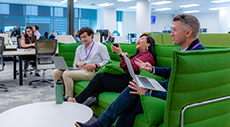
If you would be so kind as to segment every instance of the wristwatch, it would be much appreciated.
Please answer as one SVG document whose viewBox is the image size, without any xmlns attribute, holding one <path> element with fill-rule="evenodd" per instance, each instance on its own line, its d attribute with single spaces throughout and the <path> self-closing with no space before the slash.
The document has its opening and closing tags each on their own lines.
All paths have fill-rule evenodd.
<svg viewBox="0 0 230 127">
<path fill-rule="evenodd" d="M 150 95 L 149 91 L 146 91 L 145 95 L 150 96 Z"/>
</svg>

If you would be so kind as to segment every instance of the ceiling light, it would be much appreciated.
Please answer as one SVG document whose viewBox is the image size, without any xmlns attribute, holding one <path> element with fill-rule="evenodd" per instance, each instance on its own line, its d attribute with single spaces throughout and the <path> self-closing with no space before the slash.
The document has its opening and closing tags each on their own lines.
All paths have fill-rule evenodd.
<svg viewBox="0 0 230 127">
<path fill-rule="evenodd" d="M 102 4 L 97 5 L 100 6 L 105 7 L 110 6 L 115 4 L 113 3 L 104 3 Z"/>
<path fill-rule="evenodd" d="M 136 6 L 131 6 L 133 7 L 129 7 L 129 9 L 136 9 L 138 7 Z"/>
<path fill-rule="evenodd" d="M 160 5 L 165 4 L 172 3 L 172 1 L 162 1 L 158 2 L 150 3 L 153 5 Z"/>
<path fill-rule="evenodd" d="M 190 4 L 188 5 L 182 5 L 179 7 L 186 8 L 190 7 L 201 6 L 198 4 Z"/>
<path fill-rule="evenodd" d="M 184 11 L 184 13 L 195 13 L 200 11 L 198 10 L 194 10 L 190 11 Z"/>
<path fill-rule="evenodd" d="M 161 8 L 159 9 L 155 9 L 155 11 L 162 11 L 171 10 L 173 8 Z"/>
<path fill-rule="evenodd" d="M 63 0 L 63 1 L 60 2 L 62 3 L 67 3 L 67 0 Z M 74 2 L 77 2 L 77 0 L 74 0 Z"/>
<path fill-rule="evenodd" d="M 116 0 L 119 2 L 128 2 L 133 0 Z"/>
<path fill-rule="evenodd" d="M 230 2 L 230 0 L 218 0 L 216 1 L 210 1 L 213 3 L 221 3 L 226 2 Z"/>
<path fill-rule="evenodd" d="M 226 7 L 222 7 L 218 8 L 209 8 L 209 10 L 223 10 L 228 8 Z"/>
</svg>

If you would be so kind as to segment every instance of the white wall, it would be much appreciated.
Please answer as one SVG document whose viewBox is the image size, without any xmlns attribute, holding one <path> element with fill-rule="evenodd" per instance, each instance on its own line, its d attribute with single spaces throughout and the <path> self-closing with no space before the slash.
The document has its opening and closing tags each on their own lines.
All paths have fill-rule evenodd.
<svg viewBox="0 0 230 127">
<path fill-rule="evenodd" d="M 99 8 L 98 10 L 97 8 L 97 29 L 103 29 L 104 28 L 104 24 L 103 26 L 104 22 L 104 12 L 103 14 L 104 9 L 103 8 Z"/>
<path fill-rule="evenodd" d="M 200 22 L 200 27 L 203 28 L 207 28 L 207 33 L 218 33 L 220 32 L 219 27 L 220 29 L 219 14 L 218 12 L 213 12 L 211 13 L 202 13 L 192 14 L 196 17 L 197 17 Z"/>
<path fill-rule="evenodd" d="M 107 29 L 112 32 L 116 29 L 116 9 L 114 8 L 99 8 L 101 9 L 97 9 L 97 29 Z"/>
<path fill-rule="evenodd" d="M 230 30 L 230 18 L 229 13 L 230 15 L 230 10 L 220 10 L 219 13 L 219 17 L 220 29 L 220 33 L 228 33 Z"/>
<path fill-rule="evenodd" d="M 112 31 L 116 30 L 116 8 L 104 8 L 104 29 L 109 29 L 109 31 L 114 32 Z"/>
<path fill-rule="evenodd" d="M 124 11 L 123 14 L 123 32 L 124 34 L 122 35 L 127 37 L 128 33 L 136 33 L 136 12 L 130 12 Z"/>
<path fill-rule="evenodd" d="M 161 32 L 166 29 L 168 30 L 167 27 L 168 29 L 170 25 L 173 25 L 173 20 L 172 22 L 173 18 L 173 15 L 171 14 L 164 14 L 160 13 L 162 14 L 157 13 L 159 14 L 155 13 L 150 14 L 153 16 L 156 16 L 155 24 L 152 24 L 151 27 L 151 32 Z"/>
</svg>

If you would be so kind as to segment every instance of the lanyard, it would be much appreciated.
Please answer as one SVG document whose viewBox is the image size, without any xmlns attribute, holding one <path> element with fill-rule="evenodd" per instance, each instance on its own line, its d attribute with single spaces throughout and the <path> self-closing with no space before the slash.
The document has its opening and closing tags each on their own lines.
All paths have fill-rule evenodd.
<svg viewBox="0 0 230 127">
<path fill-rule="evenodd" d="M 198 43 L 189 50 L 193 50 L 198 47 L 201 43 L 200 42 Z"/>
<path fill-rule="evenodd" d="M 93 43 L 88 54 L 87 54 L 87 50 L 85 46 L 85 49 L 86 55 L 87 55 L 86 60 L 87 60 L 91 52 L 95 42 L 93 40 Z"/>
</svg>

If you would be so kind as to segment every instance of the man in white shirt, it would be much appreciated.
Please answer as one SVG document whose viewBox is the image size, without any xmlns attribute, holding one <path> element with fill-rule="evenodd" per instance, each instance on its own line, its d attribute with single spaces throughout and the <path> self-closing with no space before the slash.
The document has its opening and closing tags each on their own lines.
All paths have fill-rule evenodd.
<svg viewBox="0 0 230 127">
<path fill-rule="evenodd" d="M 38 31 L 40 27 L 38 25 L 34 25 L 33 27 L 34 35 L 35 35 L 37 40 L 41 38 L 41 35 L 39 31 Z"/>
<path fill-rule="evenodd" d="M 73 68 L 77 68 L 80 70 L 62 70 L 56 69 L 53 73 L 54 82 L 56 82 L 58 78 L 59 79 L 63 79 L 63 80 L 65 84 L 65 99 L 68 99 L 68 97 L 74 97 L 74 81 L 90 81 L 95 75 L 95 69 L 98 69 L 103 66 L 109 61 L 110 61 L 110 57 L 107 50 L 106 46 L 100 43 L 94 42 L 93 39 L 93 35 L 94 33 L 92 29 L 88 27 L 83 27 L 79 32 L 79 34 L 82 40 L 83 44 L 77 47 L 75 54 L 75 58 L 73 64 Z"/>
</svg>

